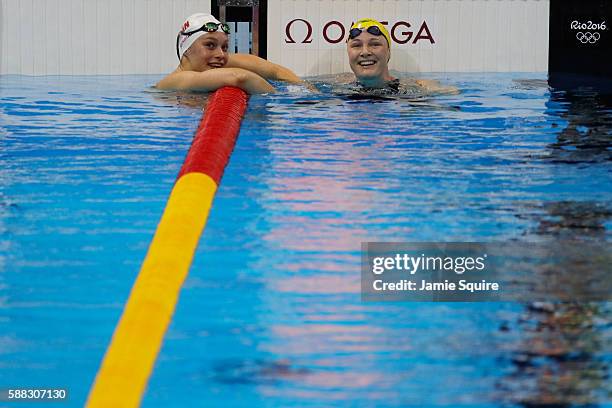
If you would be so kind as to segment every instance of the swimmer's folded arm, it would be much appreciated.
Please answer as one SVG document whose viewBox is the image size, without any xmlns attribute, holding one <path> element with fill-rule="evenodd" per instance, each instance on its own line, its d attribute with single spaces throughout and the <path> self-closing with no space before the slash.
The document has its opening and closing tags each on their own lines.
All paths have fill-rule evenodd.
<svg viewBox="0 0 612 408">
<path fill-rule="evenodd" d="M 266 79 L 282 81 L 295 84 L 303 85 L 314 91 L 317 91 L 315 87 L 298 77 L 294 72 L 287 68 L 251 54 L 230 54 L 226 67 L 244 68 L 243 69 L 254 72 Z"/>
<path fill-rule="evenodd" d="M 273 87 L 263 78 L 257 74 L 244 69 L 236 68 L 217 68 L 201 72 L 191 71 L 178 71 L 171 74 L 157 83 L 156 87 L 160 89 L 189 90 L 213 91 L 224 86 L 232 86 L 240 88 L 251 94 L 260 93 L 270 93 L 275 91 Z"/>
</svg>

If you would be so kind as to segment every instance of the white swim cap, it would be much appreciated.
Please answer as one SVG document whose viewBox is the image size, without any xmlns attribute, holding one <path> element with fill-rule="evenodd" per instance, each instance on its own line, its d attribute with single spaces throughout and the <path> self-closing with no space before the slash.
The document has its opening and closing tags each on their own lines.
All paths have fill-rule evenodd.
<svg viewBox="0 0 612 408">
<path fill-rule="evenodd" d="M 212 15 L 211 14 L 197 13 L 188 17 L 182 25 L 177 37 L 176 49 L 179 60 L 181 59 L 183 55 L 196 40 L 209 32 L 222 31 L 229 35 L 229 27 L 227 24 L 223 24 Z M 207 29 L 202 29 L 206 26 L 204 25 L 213 23 L 212 27 Z M 217 24 L 217 28 L 213 27 Z"/>
</svg>

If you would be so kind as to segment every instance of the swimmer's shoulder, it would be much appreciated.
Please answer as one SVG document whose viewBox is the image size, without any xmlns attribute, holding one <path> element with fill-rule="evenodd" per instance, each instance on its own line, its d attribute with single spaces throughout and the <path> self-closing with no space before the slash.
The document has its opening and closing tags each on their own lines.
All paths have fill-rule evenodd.
<svg viewBox="0 0 612 408">
<path fill-rule="evenodd" d="M 416 85 L 421 87 L 424 90 L 429 93 L 441 94 L 445 94 L 456 95 L 460 93 L 459 89 L 455 87 L 446 85 L 442 85 L 439 81 L 435 80 L 423 79 L 415 79 L 414 81 Z"/>
<path fill-rule="evenodd" d="M 411 93 L 434 94 L 460 94 L 459 90 L 455 87 L 452 86 L 442 85 L 439 81 L 430 79 L 421 79 L 414 76 L 414 73 L 410 74 L 402 73 L 393 69 L 390 73 L 395 77 L 400 79 L 399 88 L 401 93 Z"/>
<path fill-rule="evenodd" d="M 176 70 L 167 75 L 153 86 L 158 89 L 163 90 L 177 89 L 182 81 L 184 80 L 186 76 L 189 76 L 189 74 L 185 75 L 187 71 L 181 71 L 177 69 Z"/>
<path fill-rule="evenodd" d="M 186 71 L 177 69 L 165 77 L 156 84 L 155 88 L 162 90 L 207 90 L 215 85 L 216 81 L 214 76 L 209 72 Z"/>
<path fill-rule="evenodd" d="M 167 75 L 153 86 L 153 87 L 162 90 L 174 89 L 173 85 L 174 85 L 176 81 L 175 80 L 174 73 L 172 73 Z"/>
<path fill-rule="evenodd" d="M 346 73 L 341 73 L 336 75 L 336 79 L 337 83 L 342 84 L 354 84 L 356 81 L 355 75 L 353 73 L 345 72 Z"/>
</svg>

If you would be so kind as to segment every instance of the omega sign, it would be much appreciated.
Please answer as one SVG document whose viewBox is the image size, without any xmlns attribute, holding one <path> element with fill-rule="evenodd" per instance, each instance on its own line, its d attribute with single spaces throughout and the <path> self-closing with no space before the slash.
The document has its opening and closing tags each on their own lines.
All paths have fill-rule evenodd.
<svg viewBox="0 0 612 408">
<path fill-rule="evenodd" d="M 413 26 L 409 21 L 397 21 L 389 28 L 389 21 L 380 21 L 389 29 L 390 36 L 394 42 L 400 44 L 416 44 L 420 41 L 428 42 L 431 44 L 435 44 L 434 38 L 425 20 L 418 26 Z M 307 44 L 312 43 L 314 30 L 311 22 L 305 19 L 297 18 L 288 22 L 285 27 L 285 43 L 292 44 L 298 43 Z M 346 26 L 336 20 L 332 20 L 323 25 L 321 32 L 322 37 L 327 43 L 336 44 L 345 40 L 349 29 L 352 23 Z"/>
</svg>

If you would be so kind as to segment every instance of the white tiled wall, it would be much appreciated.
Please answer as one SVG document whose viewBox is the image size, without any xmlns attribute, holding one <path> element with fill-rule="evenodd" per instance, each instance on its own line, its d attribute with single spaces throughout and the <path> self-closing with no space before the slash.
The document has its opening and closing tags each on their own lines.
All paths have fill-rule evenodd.
<svg viewBox="0 0 612 408">
<path fill-rule="evenodd" d="M 409 21 L 413 32 L 425 20 L 436 42 L 420 41 L 415 44 L 393 44 L 391 68 L 401 71 L 441 72 L 480 71 L 547 71 L 549 0 L 268 0 L 268 59 L 290 67 L 301 75 L 316 75 L 349 71 L 344 42 L 329 44 L 322 39 L 322 27 L 330 21 L 337 20 L 347 28 L 356 18 L 371 17 L 388 21 L 392 25 L 399 21 Z M 210 10 L 210 0 L 0 0 L 0 73 L 38 75 L 59 74 L 140 74 L 169 72 L 176 66 L 175 41 L 177 31 L 184 18 L 194 12 Z M 286 44 L 285 25 L 294 18 L 307 19 L 313 27 L 313 41 L 309 44 L 299 43 L 305 33 L 305 26 L 297 24 L 291 30 L 298 44 Z M 328 34 L 338 36 L 340 29 L 334 26 Z M 231 39 L 243 45 L 248 37 Z"/>
<path fill-rule="evenodd" d="M 437 72 L 546 71 L 548 63 L 548 44 L 549 0 L 268 0 L 268 59 L 286 65 L 301 75 L 315 75 L 336 73 L 349 71 L 344 40 L 337 44 L 330 44 L 323 39 L 323 26 L 334 19 L 345 26 L 345 40 L 351 23 L 359 18 L 367 17 L 388 21 L 390 27 L 400 21 L 410 22 L 414 37 L 423 21 L 427 23 L 436 44 L 421 40 L 416 43 L 392 44 L 391 68 L 405 72 Z M 306 25 L 298 22 L 290 28 L 296 44 L 288 44 L 285 30 L 288 23 L 297 18 L 309 21 L 313 29 L 312 44 L 301 43 L 306 33 Z M 337 26 L 328 33 L 337 37 L 342 33 Z"/>
<path fill-rule="evenodd" d="M 177 63 L 175 48 L 176 34 L 185 17 L 194 12 L 210 12 L 210 0 L 0 0 L 0 52 L 1 56 L 0 73 L 5 74 L 45 75 L 62 74 L 134 74 L 165 73 L 175 68 Z"/>
</svg>

